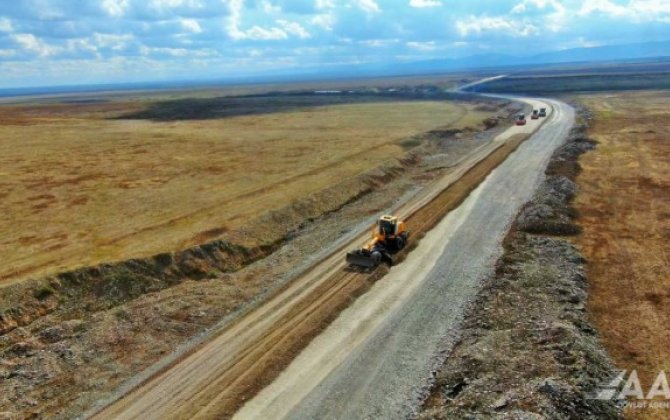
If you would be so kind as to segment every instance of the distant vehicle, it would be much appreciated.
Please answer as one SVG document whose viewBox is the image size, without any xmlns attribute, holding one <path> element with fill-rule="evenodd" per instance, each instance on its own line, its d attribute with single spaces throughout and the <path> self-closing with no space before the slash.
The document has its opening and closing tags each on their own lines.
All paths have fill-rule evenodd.
<svg viewBox="0 0 670 420">
<path fill-rule="evenodd" d="M 519 114 L 516 120 L 516 125 L 520 126 L 525 125 L 526 125 L 527 122 L 524 114 Z"/>
<path fill-rule="evenodd" d="M 547 115 L 546 108 L 540 108 L 539 115 L 539 117 L 546 117 Z"/>
<path fill-rule="evenodd" d="M 531 119 L 536 120 L 534 119 L 539 119 L 539 110 L 533 110 L 531 117 Z"/>
</svg>

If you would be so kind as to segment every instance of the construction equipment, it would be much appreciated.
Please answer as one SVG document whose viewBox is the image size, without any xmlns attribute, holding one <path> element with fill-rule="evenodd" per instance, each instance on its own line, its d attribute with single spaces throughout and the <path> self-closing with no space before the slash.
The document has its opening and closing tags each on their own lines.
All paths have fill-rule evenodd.
<svg viewBox="0 0 670 420">
<path fill-rule="evenodd" d="M 538 119 L 539 119 L 539 110 L 533 110 L 531 117 L 531 119 L 535 120 Z"/>
<path fill-rule="evenodd" d="M 519 126 L 526 125 L 526 121 L 527 122 L 524 114 L 519 114 L 517 117 L 516 121 L 516 125 Z"/>
<path fill-rule="evenodd" d="M 547 113 L 546 108 L 540 108 L 539 115 L 539 117 L 546 117 L 547 115 Z"/>
<path fill-rule="evenodd" d="M 375 226 L 373 233 L 373 239 L 362 248 L 347 253 L 346 260 L 350 265 L 367 269 L 376 267 L 383 262 L 392 265 L 393 261 L 392 256 L 406 246 L 409 234 L 405 227 L 405 223 L 399 220 L 398 217 L 390 215 L 383 215 L 378 221 Z"/>
</svg>

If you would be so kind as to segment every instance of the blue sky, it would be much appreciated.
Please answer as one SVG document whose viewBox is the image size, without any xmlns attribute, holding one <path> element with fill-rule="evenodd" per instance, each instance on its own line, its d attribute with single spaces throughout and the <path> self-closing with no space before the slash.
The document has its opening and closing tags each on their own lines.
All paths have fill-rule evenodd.
<svg viewBox="0 0 670 420">
<path fill-rule="evenodd" d="M 485 0 L 479 1 L 425 0 L 0 0 L 0 87 L 127 82 L 158 80 L 238 77 L 316 67 L 462 57 L 477 54 L 495 53 L 525 55 L 561 49 L 670 39 L 670 0 Z"/>
</svg>

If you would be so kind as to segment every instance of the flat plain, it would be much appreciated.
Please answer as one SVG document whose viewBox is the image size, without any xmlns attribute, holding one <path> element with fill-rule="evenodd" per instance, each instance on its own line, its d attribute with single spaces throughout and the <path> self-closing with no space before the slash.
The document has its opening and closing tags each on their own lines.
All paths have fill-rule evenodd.
<svg viewBox="0 0 670 420">
<path fill-rule="evenodd" d="M 388 101 L 307 107 L 283 112 L 225 118 L 177 120 L 164 122 L 117 117 L 151 107 L 152 101 L 97 100 L 89 98 L 83 101 L 3 106 L 0 110 L 0 205 L 3 216 L 0 220 L 0 252 L 3 256 L 0 279 L 4 285 L 28 277 L 37 277 L 79 267 L 173 251 L 214 239 L 257 216 L 404 154 L 403 140 L 433 128 L 476 126 L 488 113 L 473 110 L 473 105 L 441 101 Z"/>
<path fill-rule="evenodd" d="M 584 232 L 577 239 L 588 262 L 589 294 L 589 313 L 617 367 L 629 371 L 637 369 L 645 396 L 659 372 L 670 370 L 670 333 L 668 329 L 670 314 L 667 310 L 670 299 L 670 266 L 668 258 L 670 251 L 670 175 L 670 144 L 667 139 L 670 134 L 670 94 L 667 90 L 624 93 L 617 92 L 582 96 L 578 98 L 595 113 L 589 135 L 599 143 L 595 150 L 584 155 L 580 160 L 583 171 L 578 178 L 580 190 L 575 203 Z M 627 410 L 626 418 L 667 419 L 667 410 Z"/>
<path fill-rule="evenodd" d="M 424 185 L 452 170 L 463 158 L 489 143 L 519 109 L 514 104 L 494 101 L 453 101 L 441 86 L 401 87 L 361 88 L 360 94 L 318 94 L 302 91 L 238 97 L 214 95 L 210 92 L 166 93 L 144 97 L 138 93 L 29 99 L 0 106 L 0 204 L 6 217 L 0 221 L 0 250 L 6 261 L 0 273 L 0 322 L 3 388 L 0 411 L 21 416 L 75 417 L 181 345 L 191 345 L 211 329 L 221 328 L 282 287 L 337 243 L 370 223 L 371 217 L 414 194 Z"/>
</svg>

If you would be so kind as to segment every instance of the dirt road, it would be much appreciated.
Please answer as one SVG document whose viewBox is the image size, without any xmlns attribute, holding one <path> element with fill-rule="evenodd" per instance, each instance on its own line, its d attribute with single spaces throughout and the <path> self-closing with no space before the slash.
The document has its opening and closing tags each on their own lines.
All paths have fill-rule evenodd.
<svg viewBox="0 0 670 420">
<path fill-rule="evenodd" d="M 275 384 L 292 377 L 296 392 L 290 396 L 294 404 L 286 404 L 285 396 L 256 398 L 239 414 L 243 417 L 256 415 L 276 417 L 279 413 L 273 403 L 289 409 L 294 406 L 299 409 L 300 402 L 318 382 L 300 380 L 301 373 L 313 374 L 293 367 L 310 354 L 326 355 L 328 349 L 311 344 L 285 373 L 281 372 L 319 332 L 324 330 L 337 314 L 385 273 L 382 268 L 369 275 L 347 271 L 344 264 L 344 254 L 348 249 L 360 246 L 369 237 L 367 230 L 337 248 L 336 252 L 307 271 L 263 305 L 239 320 L 212 340 L 157 373 L 127 395 L 99 412 L 97 418 L 217 418 L 230 416 L 247 400 L 279 375 L 279 380 L 264 391 L 272 394 Z M 488 174 L 514 151 L 524 138 L 535 130 L 542 121 L 530 121 L 527 126 L 511 128 L 461 161 L 455 168 L 408 203 L 401 205 L 394 211 L 407 220 L 409 227 L 417 236 L 427 233 L 416 251 L 409 254 L 407 261 L 392 269 L 390 275 L 374 285 L 372 291 L 357 300 L 326 332 L 335 330 L 361 341 L 380 328 L 387 316 L 393 315 L 422 290 L 426 291 L 437 260 L 442 253 L 445 243 L 458 246 L 458 242 L 444 240 L 445 229 L 454 230 L 458 223 L 450 216 L 429 233 L 442 217 L 471 195 L 458 210 L 451 213 L 463 217 L 475 211 L 470 203 L 473 197 L 484 196 L 481 192 L 470 195 L 471 191 L 487 178 Z M 535 142 L 522 144 L 521 148 L 531 150 L 515 160 L 520 170 L 502 174 L 522 177 L 507 180 L 513 193 L 519 189 L 524 197 L 531 192 L 545 158 L 562 139 L 558 128 L 549 130 L 554 136 L 545 135 Z M 324 359 L 323 369 L 314 372 L 313 379 L 326 378 L 331 371 L 336 377 L 338 361 L 345 361 L 352 354 L 344 353 L 332 360 Z M 547 126 L 568 129 L 572 114 L 568 108 L 559 108 Z M 506 210 L 499 215 L 495 208 L 488 208 L 491 221 L 506 221 L 504 214 L 513 213 L 513 205 L 501 204 Z M 369 313 L 352 324 L 342 323 L 353 309 Z M 502 196 L 499 191 L 487 198 L 507 201 L 507 192 Z M 366 325 L 361 335 L 356 333 L 356 325 Z M 485 229 L 472 237 L 488 236 Z M 456 298 L 454 309 L 465 303 Z M 462 249 L 463 255 L 480 251 Z M 346 346 L 347 351 L 355 350 L 357 346 Z M 395 287 L 383 287 L 390 282 L 395 283 Z M 363 300 L 369 302 L 369 306 L 360 306 Z M 379 290 L 391 294 L 384 298 Z M 532 105 L 538 107 L 540 103 L 533 101 Z M 320 337 L 314 343 L 321 342 L 324 338 Z"/>
<path fill-rule="evenodd" d="M 517 210 L 532 194 L 554 149 L 563 142 L 573 122 L 573 110 L 565 104 L 551 101 L 554 112 L 549 122 L 501 165 L 455 210 L 426 235 L 417 251 L 412 253 L 403 264 L 395 267 L 368 292 L 342 313 L 334 323 L 310 344 L 279 377 L 239 411 L 235 418 L 405 418 L 412 413 L 430 379 L 428 375 L 441 360 L 439 356 L 449 349 L 451 337 L 445 331 L 455 332 L 464 307 L 476 291 L 478 283 L 494 269 L 493 265 L 501 253 L 500 241 Z"/>
<path fill-rule="evenodd" d="M 473 87 L 480 85 L 497 80 L 502 79 L 506 77 L 506 75 L 496 75 L 498 76 L 494 76 L 478 80 L 475 81 L 464 85 L 461 85 L 452 89 L 452 91 L 459 92 L 465 91 Z"/>
</svg>

